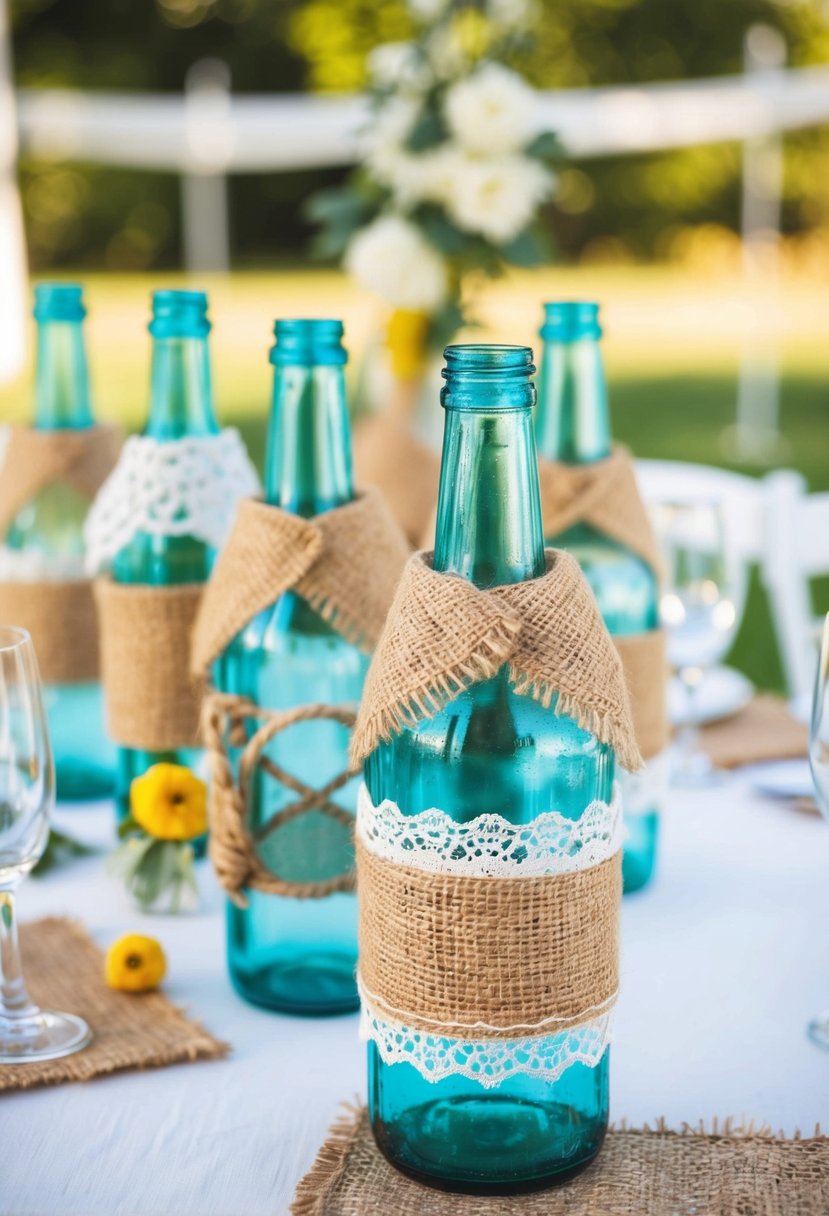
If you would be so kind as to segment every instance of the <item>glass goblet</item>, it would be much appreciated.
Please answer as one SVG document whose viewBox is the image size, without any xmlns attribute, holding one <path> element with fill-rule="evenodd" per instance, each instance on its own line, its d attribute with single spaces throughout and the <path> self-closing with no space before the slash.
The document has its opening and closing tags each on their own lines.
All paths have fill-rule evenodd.
<svg viewBox="0 0 829 1216">
<path fill-rule="evenodd" d="M 817 803 L 824 816 L 829 820 L 829 613 L 824 623 L 818 670 L 815 685 L 810 732 L 809 759 Z M 829 1051 L 829 1008 L 809 1023 L 807 1031 L 809 1037 L 817 1046 Z"/>
<path fill-rule="evenodd" d="M 25 630 L 0 625 L 0 1064 L 14 1064 L 52 1059 L 75 1052 L 90 1042 L 91 1034 L 86 1022 L 74 1015 L 39 1009 L 29 998 L 23 975 L 16 926 L 14 892 L 21 879 L 30 872 L 44 851 L 48 838 L 50 813 L 55 801 L 54 773 L 37 665 L 31 638 Z"/>
</svg>

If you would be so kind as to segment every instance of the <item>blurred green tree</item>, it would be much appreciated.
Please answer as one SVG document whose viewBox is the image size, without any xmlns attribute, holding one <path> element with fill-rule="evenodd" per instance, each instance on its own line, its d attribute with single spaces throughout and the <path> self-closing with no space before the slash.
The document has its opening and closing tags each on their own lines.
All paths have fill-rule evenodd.
<svg viewBox="0 0 829 1216">
<path fill-rule="evenodd" d="M 406 37 L 410 27 L 404 0 L 183 0 L 157 0 L 139 5 L 126 0 L 89 0 L 83 5 L 50 0 L 11 0 L 14 50 L 18 84 L 179 91 L 190 64 L 207 55 L 225 59 L 237 91 L 354 90 L 363 84 L 365 55 L 377 43 Z M 694 0 L 540 0 L 539 29 L 519 64 L 538 87 L 549 88 L 690 78 L 741 71 L 744 32 L 759 20 L 782 30 L 792 65 L 829 61 L 829 21 L 826 4 L 810 0 Z M 737 227 L 740 159 L 736 146 L 720 145 L 663 154 L 569 163 L 562 171 L 560 199 L 548 216 L 564 253 L 648 255 L 667 253 L 686 227 L 705 224 Z M 34 264 L 100 264 L 135 269 L 177 263 L 179 255 L 178 185 L 173 177 L 86 166 L 56 166 L 25 160 L 20 172 Z M 300 214 L 301 201 L 314 189 L 343 176 L 335 171 L 236 178 L 231 188 L 235 253 L 241 264 L 291 258 L 309 233 Z M 829 224 L 829 131 L 798 132 L 786 138 L 785 230 L 794 233 Z"/>
</svg>

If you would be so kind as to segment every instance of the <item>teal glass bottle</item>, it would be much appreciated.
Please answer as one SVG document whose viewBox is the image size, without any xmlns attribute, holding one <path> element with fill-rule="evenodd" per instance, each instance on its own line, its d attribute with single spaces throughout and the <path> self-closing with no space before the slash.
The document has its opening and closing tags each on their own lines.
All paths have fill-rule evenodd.
<svg viewBox="0 0 829 1216">
<path fill-rule="evenodd" d="M 279 320 L 274 327 L 276 341 L 269 357 L 274 367 L 272 410 L 268 436 L 265 476 L 265 501 L 307 519 L 353 499 L 350 435 L 345 389 L 342 323 L 332 320 Z M 353 893 L 337 892 L 321 898 L 300 899 L 249 890 L 247 909 L 227 905 L 227 962 L 233 986 L 244 999 L 272 1010 L 307 1015 L 334 1014 L 356 1009 L 356 901 Z M 258 616 L 234 639 L 216 664 L 215 683 L 220 690 L 250 697 L 260 706 L 278 710 L 311 703 L 358 703 L 369 660 L 340 636 L 297 595 L 289 591 Z M 266 838 L 260 846 L 262 860 L 287 881 L 314 882 L 351 869 L 354 845 L 319 812 L 311 812 Z M 270 743 L 265 754 L 309 786 L 317 788 L 348 768 L 348 730 L 334 721 L 313 721 L 293 726 Z M 259 768 L 252 792 L 247 821 L 253 832 L 297 796 Z M 359 781 L 354 779 L 336 793 L 336 803 L 354 814 Z"/>
<path fill-rule="evenodd" d="M 517 1068 L 492 1088 L 467 1075 L 449 1075 L 433 1081 L 408 1060 L 385 1061 L 375 1041 L 368 1042 L 368 1092 L 371 1123 L 379 1148 L 398 1169 L 432 1185 L 472 1193 L 509 1193 L 546 1186 L 583 1168 L 598 1152 L 608 1123 L 608 1049 L 593 1066 L 575 1061 L 554 1081 Z M 505 671 L 462 692 L 438 713 L 380 745 L 366 760 L 365 780 L 373 804 L 391 799 L 406 817 L 436 808 L 463 824 L 488 811 L 497 811 L 513 824 L 525 824 L 552 810 L 577 821 L 593 800 L 610 801 L 615 765 L 614 752 L 572 721 L 513 691 Z M 434 569 L 459 575 L 484 588 L 539 577 L 545 566 L 533 422 L 532 351 L 519 346 L 449 346 L 441 400 L 446 410 L 434 559 Z M 464 1055 L 451 1040 L 439 1040 L 446 1053 Z M 562 1035 L 549 1035 L 545 1047 Z"/>
<path fill-rule="evenodd" d="M 539 456 L 569 465 L 591 464 L 611 455 L 612 441 L 608 398 L 600 345 L 599 305 L 588 302 L 552 302 L 545 305 L 545 320 L 540 333 L 544 347 L 539 379 L 536 431 Z M 578 561 L 592 589 L 609 632 L 617 636 L 634 635 L 659 627 L 658 586 L 655 574 L 642 559 L 620 543 L 582 522 L 560 535 L 546 537 L 547 544 L 567 549 Z M 631 778 L 624 774 L 620 777 L 626 800 L 626 837 L 623 864 L 624 891 L 628 893 L 642 888 L 651 878 L 655 867 L 659 823 L 658 788 L 651 772 Z M 635 806 L 630 805 L 634 797 L 632 782 L 636 782 Z"/>
<path fill-rule="evenodd" d="M 34 317 L 37 323 L 37 335 L 34 427 L 38 430 L 84 430 L 94 425 L 83 324 L 86 313 L 81 285 L 44 283 L 35 287 Z M 115 755 L 104 726 L 101 684 L 94 682 L 46 685 L 44 692 L 56 769 L 57 797 L 62 800 L 94 799 L 110 795 L 114 787 Z M 91 501 L 69 485 L 59 482 L 49 485 L 21 510 L 6 531 L 5 546 L 24 557 L 34 572 L 45 566 L 49 578 L 81 579 L 85 577 L 83 527 Z"/>
<path fill-rule="evenodd" d="M 208 341 L 207 294 L 197 291 L 163 290 L 153 293 L 150 332 L 153 339 L 149 417 L 143 434 L 163 443 L 189 437 L 215 435 L 219 430 L 214 411 Z M 115 582 L 161 586 L 207 581 L 215 554 L 205 542 L 192 536 L 160 536 L 138 531 L 113 559 L 111 573 Z M 119 822 L 128 815 L 130 782 L 158 762 L 183 764 L 201 773 L 203 768 L 203 753 L 199 748 L 156 752 L 120 746 L 118 753 L 116 802 Z"/>
</svg>

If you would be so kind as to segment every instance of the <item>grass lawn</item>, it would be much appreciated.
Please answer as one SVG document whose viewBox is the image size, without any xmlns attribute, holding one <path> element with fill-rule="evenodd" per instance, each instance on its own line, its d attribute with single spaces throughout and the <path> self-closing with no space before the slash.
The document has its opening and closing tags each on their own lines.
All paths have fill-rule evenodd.
<svg viewBox="0 0 829 1216">
<path fill-rule="evenodd" d="M 784 276 L 776 293 L 763 283 L 746 284 L 725 274 L 660 267 L 591 267 L 517 273 L 485 289 L 478 304 L 483 328 L 469 335 L 474 340 L 533 342 L 542 298 L 594 298 L 601 301 L 606 335 L 605 350 L 616 436 L 641 456 L 673 458 L 738 467 L 724 456 L 723 433 L 734 421 L 739 364 L 744 351 L 777 352 L 781 370 L 781 428 L 786 448 L 779 461 L 804 472 L 813 490 L 829 489 L 829 317 L 825 287 L 817 279 Z M 271 377 L 267 356 L 273 319 L 279 315 L 343 316 L 355 371 L 381 317 L 375 304 L 339 273 L 323 270 L 241 273 L 204 283 L 211 295 L 213 361 L 218 411 L 222 420 L 240 426 L 256 459 L 261 462 Z M 153 286 L 184 284 L 182 278 L 87 275 L 90 355 L 96 404 L 100 418 L 121 419 L 129 428 L 139 428 L 145 413 L 149 365 L 148 298 Z M 764 597 L 755 586 L 731 659 L 761 686 L 781 687 L 781 674 Z M 17 382 L 0 388 L 0 419 L 27 417 L 31 368 L 27 367 Z M 818 607 L 829 608 L 829 582 L 818 586 Z"/>
</svg>

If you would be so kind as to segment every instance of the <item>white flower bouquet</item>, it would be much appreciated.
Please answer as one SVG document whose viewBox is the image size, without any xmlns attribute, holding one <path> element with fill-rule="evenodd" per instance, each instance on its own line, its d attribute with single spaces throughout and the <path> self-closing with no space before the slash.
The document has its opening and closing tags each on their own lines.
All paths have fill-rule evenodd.
<svg viewBox="0 0 829 1216">
<path fill-rule="evenodd" d="M 469 318 L 464 309 L 463 283 L 471 274 L 497 275 L 506 264 L 529 266 L 548 261 L 551 252 L 538 207 L 552 195 L 554 181 L 551 164 L 557 152 L 554 134 L 540 129 L 535 91 L 503 61 L 515 57 L 534 17 L 534 0 L 407 0 L 417 34 L 408 42 L 380 45 L 369 58 L 372 118 L 363 134 L 362 162 L 343 187 L 318 193 L 310 202 L 309 215 L 322 226 L 316 249 L 323 256 L 343 256 L 345 266 L 359 283 L 382 298 L 390 308 L 389 349 L 394 372 L 403 379 L 415 377 L 430 347 L 441 347 Z"/>
</svg>

